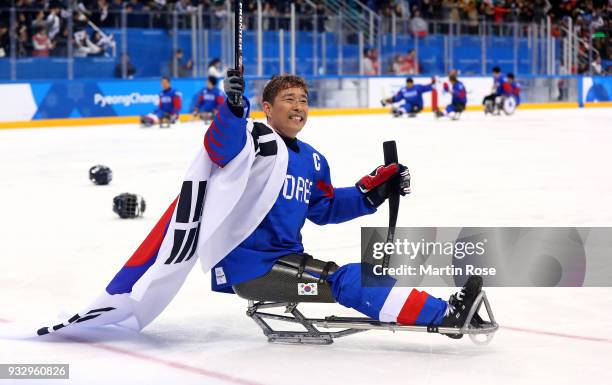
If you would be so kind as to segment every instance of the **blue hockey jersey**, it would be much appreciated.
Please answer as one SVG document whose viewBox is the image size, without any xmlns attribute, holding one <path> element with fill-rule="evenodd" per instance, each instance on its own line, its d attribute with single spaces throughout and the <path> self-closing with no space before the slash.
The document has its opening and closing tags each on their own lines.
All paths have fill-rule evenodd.
<svg viewBox="0 0 612 385">
<path fill-rule="evenodd" d="M 171 88 L 169 88 L 162 91 L 159 95 L 159 103 L 158 107 L 154 113 L 170 114 L 174 115 L 179 113 L 181 108 L 181 98 L 178 92 Z"/>
<path fill-rule="evenodd" d="M 450 92 L 452 93 L 452 97 L 451 104 L 466 104 L 467 102 L 467 93 L 465 87 L 463 83 L 459 81 L 457 81 L 452 85 L 452 89 Z"/>
<path fill-rule="evenodd" d="M 220 106 L 224 101 L 224 97 L 222 91 L 218 88 L 214 87 L 210 89 L 206 87 L 198 92 L 197 101 L 196 107 L 199 112 L 212 112 L 220 107 Z"/>
<path fill-rule="evenodd" d="M 406 103 L 414 105 L 418 105 L 421 109 L 423 106 L 423 100 L 422 95 L 423 93 L 432 91 L 432 85 L 422 85 L 416 84 L 409 88 L 405 87 L 401 88 L 392 98 L 392 102 L 395 103 L 403 100 Z"/>
<path fill-rule="evenodd" d="M 501 74 L 497 75 L 494 75 L 493 78 L 493 94 L 494 92 L 497 96 L 502 95 L 505 81 L 506 81 L 505 77 Z"/>
<path fill-rule="evenodd" d="M 281 256 L 305 251 L 302 243 L 301 230 L 307 218 L 318 225 L 344 222 L 360 216 L 375 212 L 376 208 L 370 206 L 356 187 L 334 188 L 331 181 L 330 169 L 325 157 L 308 144 L 297 139 L 283 138 L 287 144 L 289 157 L 287 173 L 284 185 L 274 205 L 262 222 L 250 236 L 229 254 L 213 269 L 212 280 L 213 290 L 218 291 L 232 292 L 231 285 L 246 281 L 264 275 Z M 239 153 L 246 142 L 246 119 L 237 118 L 229 109 L 224 102 L 205 136 L 205 147 L 211 159 L 221 167 L 227 164 Z"/>
</svg>

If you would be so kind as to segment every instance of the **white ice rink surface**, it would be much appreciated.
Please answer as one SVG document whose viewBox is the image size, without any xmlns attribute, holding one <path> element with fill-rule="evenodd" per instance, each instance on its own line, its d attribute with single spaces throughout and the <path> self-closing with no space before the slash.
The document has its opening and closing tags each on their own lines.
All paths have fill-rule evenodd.
<svg viewBox="0 0 612 385">
<path fill-rule="evenodd" d="M 270 345 L 254 322 L 245 316 L 246 302 L 234 296 L 210 293 L 208 276 L 196 265 L 182 290 L 163 314 L 139 335 L 111 329 L 93 336 L 17 341 L 0 339 L 0 363 L 69 363 L 71 380 L 53 380 L 51 384 L 352 384 L 610 384 L 612 355 L 612 288 L 517 288 L 486 289 L 501 328 L 490 345 L 483 347 L 474 345 L 467 338 L 457 341 L 442 336 L 411 333 L 370 332 L 342 338 L 329 346 Z M 200 124 L 181 124 L 170 130 L 140 129 L 135 126 L 86 127 L 0 131 L 0 322 L 48 322 L 62 312 L 74 313 L 90 302 L 105 286 L 140 243 L 179 189 L 183 174 L 202 141 L 204 129 Z M 460 122 L 435 121 L 429 113 L 410 121 L 381 115 L 310 118 L 301 138 L 328 157 L 335 186 L 348 186 L 382 162 L 382 140 L 396 139 L 401 161 L 411 168 L 414 194 L 402 200 L 398 226 L 612 226 L 612 109 L 519 111 L 512 117 L 486 118 L 479 113 L 466 113 Z M 343 263 L 359 259 L 359 226 L 386 226 L 387 212 L 385 207 L 375 214 L 346 224 L 318 227 L 308 223 L 303 232 L 306 250 L 318 257 Z M 112 197 L 124 191 L 143 194 L 148 208 L 142 220 L 120 220 L 112 211 Z M 93 186 L 86 176 L 90 166 L 100 163 L 112 167 L 115 178 L 109 186 Z M 309 315 L 357 315 L 335 304 L 304 306 Z M 431 294 L 445 298 L 454 290 L 436 287 Z M 44 381 L 15 380 L 14 384 L 40 384 Z"/>
</svg>

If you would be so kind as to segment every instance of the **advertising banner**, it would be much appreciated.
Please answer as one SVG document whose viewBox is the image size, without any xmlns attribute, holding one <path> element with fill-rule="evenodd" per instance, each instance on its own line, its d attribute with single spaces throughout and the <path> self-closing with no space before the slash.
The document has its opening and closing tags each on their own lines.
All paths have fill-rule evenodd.
<svg viewBox="0 0 612 385">
<path fill-rule="evenodd" d="M 82 117 L 138 116 L 152 112 L 158 104 L 161 87 L 159 80 L 128 81 L 120 80 L 97 81 L 93 80 L 79 80 L 77 81 L 61 81 L 8 84 L 0 84 L 0 97 L 4 101 L 0 106 L 0 121 L 14 121 Z M 172 87 L 178 91 L 182 98 L 182 106 L 181 113 L 187 113 L 191 111 L 198 91 L 205 86 L 205 79 L 172 80 Z"/>
</svg>

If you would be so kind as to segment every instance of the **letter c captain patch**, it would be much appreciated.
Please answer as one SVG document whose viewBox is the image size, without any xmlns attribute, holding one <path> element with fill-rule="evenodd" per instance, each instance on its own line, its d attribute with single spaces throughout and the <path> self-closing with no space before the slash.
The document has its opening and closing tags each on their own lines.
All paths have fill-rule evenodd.
<svg viewBox="0 0 612 385">
<path fill-rule="evenodd" d="M 316 170 L 316 171 L 320 171 L 321 167 L 320 161 L 320 157 L 317 153 L 313 153 L 313 156 L 314 166 Z"/>
</svg>

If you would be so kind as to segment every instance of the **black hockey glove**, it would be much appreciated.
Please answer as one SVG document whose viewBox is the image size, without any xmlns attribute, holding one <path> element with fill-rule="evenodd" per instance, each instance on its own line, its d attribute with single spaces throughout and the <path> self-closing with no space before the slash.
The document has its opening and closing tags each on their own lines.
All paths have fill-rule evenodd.
<svg viewBox="0 0 612 385">
<path fill-rule="evenodd" d="M 370 173 L 359 180 L 356 185 L 367 201 L 373 206 L 378 207 L 395 192 L 399 192 L 402 196 L 410 193 L 410 176 L 408 168 L 401 164 L 394 163 L 386 166 L 380 166 Z"/>
<path fill-rule="evenodd" d="M 233 69 L 227 69 L 226 76 L 224 83 L 224 90 L 227 97 L 227 103 L 230 109 L 235 116 L 242 118 L 244 113 L 244 105 L 243 96 L 245 88 L 244 78 L 243 77 L 239 70 Z"/>
</svg>

